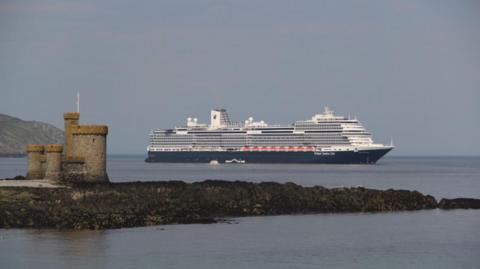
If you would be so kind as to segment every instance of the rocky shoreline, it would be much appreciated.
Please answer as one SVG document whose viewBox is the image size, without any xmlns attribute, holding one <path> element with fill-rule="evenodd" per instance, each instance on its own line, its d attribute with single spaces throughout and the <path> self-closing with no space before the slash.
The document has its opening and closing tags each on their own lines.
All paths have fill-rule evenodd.
<svg viewBox="0 0 480 269">
<path fill-rule="evenodd" d="M 292 183 L 281 184 L 272 182 L 254 183 L 239 181 L 207 181 L 192 183 L 186 183 L 178 181 L 166 182 L 143 182 L 70 185 L 66 188 L 54 188 L 46 189 L 22 187 L 0 187 L 0 228 L 46 228 L 69 229 L 103 229 L 181 223 L 213 223 L 224 218 L 247 216 L 291 214 L 358 212 L 382 212 L 429 209 L 437 208 L 438 204 L 434 197 L 414 191 L 400 190 L 377 190 L 360 187 L 344 188 L 303 187 Z"/>
<path fill-rule="evenodd" d="M 480 199 L 464 198 L 457 198 L 453 199 L 441 199 L 438 205 L 439 208 L 444 209 L 480 209 Z"/>
</svg>

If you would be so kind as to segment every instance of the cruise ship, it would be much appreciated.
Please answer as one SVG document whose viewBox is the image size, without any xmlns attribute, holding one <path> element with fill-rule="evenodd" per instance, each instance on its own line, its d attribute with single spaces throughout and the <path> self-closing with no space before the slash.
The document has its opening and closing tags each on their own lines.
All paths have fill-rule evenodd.
<svg viewBox="0 0 480 269">
<path fill-rule="evenodd" d="M 335 115 L 327 106 L 323 114 L 317 114 L 306 120 L 300 120 L 290 124 L 272 125 L 262 121 L 256 121 L 251 117 L 243 122 L 232 122 L 225 109 L 213 109 L 210 114 L 210 124 L 201 123 L 195 118 L 188 118 L 185 126 L 172 129 L 160 130 L 152 130 L 149 136 L 148 155 L 145 162 L 192 162 L 215 163 L 298 163 L 353 164 L 373 164 L 395 147 L 388 145 L 374 143 L 371 136 L 357 119 Z"/>
</svg>

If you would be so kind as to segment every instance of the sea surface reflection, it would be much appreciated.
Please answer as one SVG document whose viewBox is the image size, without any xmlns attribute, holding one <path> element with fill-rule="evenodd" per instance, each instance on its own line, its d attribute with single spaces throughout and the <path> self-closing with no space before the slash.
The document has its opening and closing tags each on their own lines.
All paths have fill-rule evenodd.
<svg viewBox="0 0 480 269">
<path fill-rule="evenodd" d="M 478 268 L 480 248 L 480 211 L 470 210 L 427 210 L 414 212 L 363 214 L 329 214 L 238 218 L 232 223 L 158 226 L 101 231 L 0 230 L 0 268 L 353 268 Z"/>
</svg>

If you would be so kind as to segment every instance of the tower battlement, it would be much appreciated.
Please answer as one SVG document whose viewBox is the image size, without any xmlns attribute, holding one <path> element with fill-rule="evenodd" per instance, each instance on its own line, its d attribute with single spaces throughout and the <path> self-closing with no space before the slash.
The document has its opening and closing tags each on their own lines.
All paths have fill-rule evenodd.
<svg viewBox="0 0 480 269">
<path fill-rule="evenodd" d="M 26 148 L 26 151 L 27 153 L 32 152 L 44 152 L 45 147 L 43 146 L 45 145 L 37 144 L 28 144 Z"/>
<path fill-rule="evenodd" d="M 107 135 L 108 133 L 108 126 L 104 125 L 75 125 L 77 126 L 72 126 L 71 129 L 72 135 Z"/>
<path fill-rule="evenodd" d="M 49 144 L 45 146 L 45 151 L 46 153 L 53 152 L 57 152 L 61 153 L 63 150 L 63 145 L 61 144 Z"/>
<path fill-rule="evenodd" d="M 67 120 L 79 120 L 80 116 L 80 113 L 78 112 L 65 112 L 64 115 L 64 119 Z"/>
</svg>

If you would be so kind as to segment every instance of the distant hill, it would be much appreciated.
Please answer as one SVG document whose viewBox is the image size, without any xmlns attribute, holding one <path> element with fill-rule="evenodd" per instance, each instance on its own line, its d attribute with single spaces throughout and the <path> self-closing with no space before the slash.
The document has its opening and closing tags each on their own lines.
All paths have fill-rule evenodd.
<svg viewBox="0 0 480 269">
<path fill-rule="evenodd" d="M 33 143 L 40 144 L 59 143 L 63 143 L 63 131 L 50 124 L 36 121 L 26 121 L 13 117 L 4 114 L 0 114 L 0 156 L 12 156 L 25 154 L 25 148 L 27 144 Z"/>
</svg>

